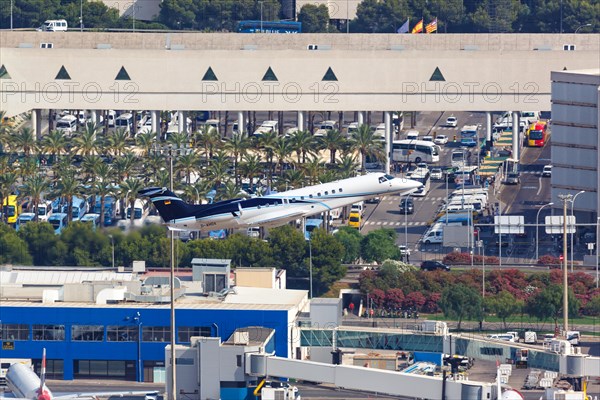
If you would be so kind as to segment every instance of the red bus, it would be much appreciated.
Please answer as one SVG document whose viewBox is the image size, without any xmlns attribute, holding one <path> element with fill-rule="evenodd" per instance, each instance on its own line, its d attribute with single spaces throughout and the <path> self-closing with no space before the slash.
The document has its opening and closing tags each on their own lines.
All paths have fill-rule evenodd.
<svg viewBox="0 0 600 400">
<path fill-rule="evenodd" d="M 529 147 L 543 147 L 547 140 L 547 126 L 546 122 L 542 121 L 538 121 L 538 122 L 531 124 L 527 132 L 527 143 Z"/>
</svg>

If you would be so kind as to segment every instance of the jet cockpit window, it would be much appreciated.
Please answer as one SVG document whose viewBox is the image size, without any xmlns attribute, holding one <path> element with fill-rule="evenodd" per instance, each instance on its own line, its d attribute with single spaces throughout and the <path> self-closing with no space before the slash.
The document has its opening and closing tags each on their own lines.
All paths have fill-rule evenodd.
<svg viewBox="0 0 600 400">
<path fill-rule="evenodd" d="M 395 177 L 391 175 L 387 175 L 386 173 L 385 177 L 386 177 L 388 181 L 394 179 L 395 179 Z"/>
<path fill-rule="evenodd" d="M 387 181 L 387 179 L 383 176 L 381 177 L 379 177 L 379 183 L 383 183 Z"/>
</svg>

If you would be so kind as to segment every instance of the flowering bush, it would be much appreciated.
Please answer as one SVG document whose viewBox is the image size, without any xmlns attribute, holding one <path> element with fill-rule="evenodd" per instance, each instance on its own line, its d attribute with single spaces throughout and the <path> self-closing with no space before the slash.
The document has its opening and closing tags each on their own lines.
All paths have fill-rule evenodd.
<svg viewBox="0 0 600 400">
<path fill-rule="evenodd" d="M 560 266 L 560 260 L 559 258 L 552 255 L 543 255 L 538 259 L 537 263 L 538 265 L 542 265 L 554 268 L 556 268 Z"/>
</svg>

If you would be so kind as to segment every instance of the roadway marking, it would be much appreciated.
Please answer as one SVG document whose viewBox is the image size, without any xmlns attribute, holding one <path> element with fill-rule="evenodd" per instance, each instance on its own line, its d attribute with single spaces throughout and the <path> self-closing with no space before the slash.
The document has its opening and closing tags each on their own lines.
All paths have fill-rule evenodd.
<svg viewBox="0 0 600 400">
<path fill-rule="evenodd" d="M 526 186 L 524 187 L 520 188 L 522 189 L 538 189 L 538 187 L 534 186 Z M 539 190 L 538 193 L 539 195 Z"/>
<path fill-rule="evenodd" d="M 539 188 L 536 194 L 536 196 L 539 196 L 542 189 L 542 181 L 543 177 L 539 177 L 541 178 L 538 178 L 539 184 L 538 183 Z"/>
</svg>

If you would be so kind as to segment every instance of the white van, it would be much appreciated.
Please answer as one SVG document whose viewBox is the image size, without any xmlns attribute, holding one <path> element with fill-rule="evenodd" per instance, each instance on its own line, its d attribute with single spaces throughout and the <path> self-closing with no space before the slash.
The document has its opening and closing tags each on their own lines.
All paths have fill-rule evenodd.
<svg viewBox="0 0 600 400">
<path fill-rule="evenodd" d="M 406 134 L 406 139 L 409 140 L 418 140 L 419 138 L 419 132 L 416 130 L 408 130 Z"/>
<path fill-rule="evenodd" d="M 66 115 L 58 120 L 56 124 L 56 130 L 57 130 L 65 134 L 70 134 L 77 131 L 77 127 L 78 121 L 77 117 L 73 115 Z"/>
<path fill-rule="evenodd" d="M 266 120 L 268 121 L 263 121 L 263 122 L 253 133 L 253 135 L 258 136 L 259 136 L 266 133 L 278 133 L 278 121 L 270 120 Z"/>
<path fill-rule="evenodd" d="M 37 31 L 53 32 L 62 31 L 67 31 L 68 27 L 67 21 L 63 19 L 59 20 L 46 20 L 43 25 L 41 25 L 38 29 L 37 27 Z"/>
<path fill-rule="evenodd" d="M 48 221 L 48 219 L 52 214 L 53 213 L 52 202 L 50 201 L 42 201 L 42 202 L 38 204 L 38 210 L 37 208 L 38 216 L 38 220 L 41 221 Z"/>
<path fill-rule="evenodd" d="M 115 119 L 115 126 L 117 129 L 120 128 L 125 129 L 126 132 L 130 132 L 132 128 L 133 121 L 133 117 L 131 113 L 124 113 L 120 115 Z"/>
<path fill-rule="evenodd" d="M 109 110 L 106 115 L 107 115 L 108 128 L 109 127 L 115 127 L 116 113 L 114 110 Z"/>
<path fill-rule="evenodd" d="M 351 213 L 353 212 L 357 212 L 362 216 L 364 216 L 365 210 L 365 206 L 363 201 L 351 205 Z"/>
<path fill-rule="evenodd" d="M 320 137 L 321 136 L 326 136 L 328 131 L 331 130 L 337 130 L 337 122 L 329 120 L 327 121 L 323 121 L 314 132 L 314 136 Z"/>
</svg>

